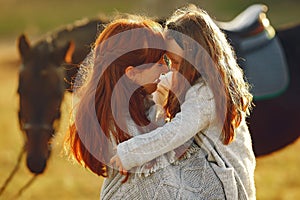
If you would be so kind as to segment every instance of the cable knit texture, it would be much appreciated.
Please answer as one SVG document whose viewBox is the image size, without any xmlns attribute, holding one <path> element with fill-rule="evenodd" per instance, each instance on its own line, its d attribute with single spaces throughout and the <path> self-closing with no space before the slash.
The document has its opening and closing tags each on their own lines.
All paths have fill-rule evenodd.
<svg viewBox="0 0 300 200">
<path fill-rule="evenodd" d="M 188 90 L 186 96 L 185 101 L 181 106 L 181 112 L 177 114 L 173 120 L 162 127 L 156 129 L 148 133 L 140 135 L 134 125 L 129 123 L 131 128 L 130 133 L 135 136 L 131 139 L 118 145 L 117 152 L 125 168 L 133 172 L 126 183 L 120 184 L 124 177 L 114 170 L 109 171 L 109 178 L 105 179 L 102 189 L 101 195 L 101 199 L 251 199 L 255 199 L 254 171 L 255 167 L 255 159 L 252 147 L 251 139 L 248 128 L 244 119 L 236 131 L 236 139 L 229 145 L 224 145 L 220 139 L 221 126 L 217 124 L 214 101 L 212 93 L 208 86 L 201 80 Z M 185 154 L 178 159 L 173 150 L 182 145 L 190 145 Z M 154 159 L 156 161 L 155 165 L 150 168 L 146 168 L 148 162 Z"/>
</svg>

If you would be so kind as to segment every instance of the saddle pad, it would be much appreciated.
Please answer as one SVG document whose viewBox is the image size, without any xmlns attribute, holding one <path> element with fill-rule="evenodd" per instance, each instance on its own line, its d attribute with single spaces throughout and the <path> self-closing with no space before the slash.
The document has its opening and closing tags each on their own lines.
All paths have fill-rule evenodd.
<svg viewBox="0 0 300 200">
<path fill-rule="evenodd" d="M 288 68 L 285 56 L 278 38 L 275 37 L 271 39 L 267 37 L 267 33 L 256 38 L 250 38 L 243 41 L 240 46 L 241 52 L 241 56 L 245 59 L 241 67 L 244 69 L 245 75 L 252 87 L 251 91 L 254 96 L 254 99 L 267 99 L 275 97 L 281 94 L 288 86 L 289 81 L 289 77 Z"/>
</svg>

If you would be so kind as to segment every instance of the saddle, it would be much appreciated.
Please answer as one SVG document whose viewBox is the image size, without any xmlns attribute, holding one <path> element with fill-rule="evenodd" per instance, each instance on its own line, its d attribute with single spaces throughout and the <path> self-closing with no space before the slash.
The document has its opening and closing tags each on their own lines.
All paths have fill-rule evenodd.
<svg viewBox="0 0 300 200">
<path fill-rule="evenodd" d="M 243 69 L 247 80 L 252 86 L 251 91 L 254 96 L 254 99 L 266 99 L 273 98 L 279 95 L 287 89 L 289 81 L 289 73 L 286 58 L 283 49 L 274 29 L 271 25 L 266 15 L 268 9 L 267 6 L 260 4 L 254 4 L 246 9 L 231 21 L 229 22 L 216 22 L 219 27 L 225 32 L 236 53 L 238 62 Z"/>
</svg>

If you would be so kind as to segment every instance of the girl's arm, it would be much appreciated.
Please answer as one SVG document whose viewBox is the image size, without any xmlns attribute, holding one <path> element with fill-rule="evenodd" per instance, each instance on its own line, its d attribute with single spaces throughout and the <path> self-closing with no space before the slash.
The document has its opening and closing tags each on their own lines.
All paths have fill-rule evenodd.
<svg viewBox="0 0 300 200">
<path fill-rule="evenodd" d="M 181 106 L 181 112 L 177 113 L 171 122 L 167 123 L 162 127 L 160 127 L 148 133 L 136 136 L 126 141 L 119 144 L 117 148 L 117 157 L 120 159 L 123 169 L 128 170 L 134 167 L 139 166 L 182 145 L 194 136 L 200 131 L 208 127 L 211 121 L 215 111 L 212 93 L 208 87 L 203 83 L 195 85 L 189 89 L 186 95 L 185 101 Z M 116 159 L 116 155 L 112 160 L 112 163 Z"/>
</svg>

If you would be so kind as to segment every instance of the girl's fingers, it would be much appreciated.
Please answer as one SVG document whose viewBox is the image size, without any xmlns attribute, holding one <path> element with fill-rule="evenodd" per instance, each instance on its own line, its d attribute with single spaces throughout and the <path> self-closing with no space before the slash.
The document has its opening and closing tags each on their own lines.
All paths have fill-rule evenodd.
<svg viewBox="0 0 300 200">
<path fill-rule="evenodd" d="M 116 169 L 119 169 L 119 173 L 122 175 L 127 175 L 128 172 L 123 167 L 120 160 L 116 154 L 115 156 L 114 156 L 110 159 L 110 163 L 111 165 L 116 167 Z"/>
<path fill-rule="evenodd" d="M 128 171 L 127 173 L 127 170 L 123 169 L 121 165 L 119 168 L 119 171 L 122 176 L 123 175 L 127 175 Z"/>
<path fill-rule="evenodd" d="M 123 171 L 122 169 L 123 175 L 127 175 L 128 171 L 127 173 L 127 170 L 123 169 Z"/>
<path fill-rule="evenodd" d="M 116 161 L 116 156 L 113 156 L 110 160 L 110 164 L 113 165 L 114 165 L 114 164 Z"/>
</svg>

